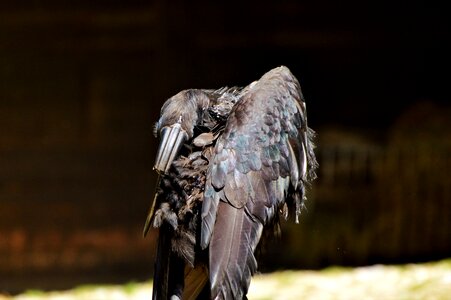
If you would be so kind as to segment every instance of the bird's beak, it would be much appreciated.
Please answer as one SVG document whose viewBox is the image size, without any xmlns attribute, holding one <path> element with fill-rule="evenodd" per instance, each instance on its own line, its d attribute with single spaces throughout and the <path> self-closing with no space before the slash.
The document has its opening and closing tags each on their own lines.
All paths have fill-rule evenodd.
<svg viewBox="0 0 451 300">
<path fill-rule="evenodd" d="M 166 174 L 170 168 L 173 161 L 177 155 L 184 142 L 188 139 L 188 134 L 181 127 L 180 122 L 170 126 L 163 127 L 160 132 L 161 139 L 158 150 L 155 162 L 154 168 L 158 173 L 162 174 Z"/>
</svg>

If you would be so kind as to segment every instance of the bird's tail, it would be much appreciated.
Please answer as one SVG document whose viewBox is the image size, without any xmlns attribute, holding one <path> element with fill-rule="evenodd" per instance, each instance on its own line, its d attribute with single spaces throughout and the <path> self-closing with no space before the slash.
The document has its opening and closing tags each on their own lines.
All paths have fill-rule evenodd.
<svg viewBox="0 0 451 300">
<path fill-rule="evenodd" d="M 205 265 L 198 265 L 194 268 L 188 265 L 183 258 L 173 251 L 171 245 L 174 232 L 173 228 L 168 223 L 163 223 L 159 230 L 158 244 L 157 249 L 155 264 L 153 284 L 153 293 L 152 300 L 157 300 L 182 299 L 186 300 L 203 299 L 209 299 L 208 271 Z"/>
<path fill-rule="evenodd" d="M 199 265 L 193 268 L 189 266 L 185 266 L 185 288 L 183 294 L 183 300 L 191 300 L 210 299 L 210 286 L 211 285 L 207 284 L 208 280 L 208 271 L 206 266 L 202 265 Z"/>
<path fill-rule="evenodd" d="M 152 300 L 160 300 L 173 299 L 175 295 L 180 299 L 182 299 L 184 284 L 184 260 L 171 251 L 171 238 L 173 234 L 173 229 L 167 224 L 162 224 L 159 230 L 158 242 L 154 273 L 153 286 L 153 293 Z"/>
</svg>

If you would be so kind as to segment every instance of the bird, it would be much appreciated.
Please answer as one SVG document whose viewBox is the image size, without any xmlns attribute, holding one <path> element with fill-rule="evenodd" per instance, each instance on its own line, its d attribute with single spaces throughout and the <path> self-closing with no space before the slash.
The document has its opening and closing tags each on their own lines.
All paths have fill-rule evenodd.
<svg viewBox="0 0 451 300">
<path fill-rule="evenodd" d="M 160 138 L 154 168 L 158 175 L 155 194 L 144 227 L 144 236 L 152 226 L 158 231 L 158 238 L 154 270 L 153 299 L 246 299 L 252 276 L 256 273 L 258 265 L 255 252 L 266 232 L 280 232 L 280 218 L 294 218 L 297 224 L 306 199 L 306 189 L 316 177 L 317 162 L 314 151 L 315 131 L 308 127 L 306 105 L 299 82 L 285 65 L 270 70 L 259 79 L 242 88 L 228 87 L 217 89 L 186 89 L 169 98 L 162 106 L 159 120 L 155 123 L 154 134 Z"/>
</svg>

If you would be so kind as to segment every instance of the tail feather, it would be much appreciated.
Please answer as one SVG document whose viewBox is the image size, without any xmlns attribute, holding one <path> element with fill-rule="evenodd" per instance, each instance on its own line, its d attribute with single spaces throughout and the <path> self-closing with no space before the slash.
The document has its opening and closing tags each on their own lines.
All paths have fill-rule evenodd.
<svg viewBox="0 0 451 300">
<path fill-rule="evenodd" d="M 159 230 L 158 243 L 154 269 L 153 288 L 153 293 L 152 300 L 167 299 L 169 266 L 169 251 L 167 251 L 170 241 L 165 231 L 167 231 L 166 225 L 163 225 Z"/>
<path fill-rule="evenodd" d="M 153 293 L 152 300 L 162 300 L 171 299 L 174 295 L 181 299 L 182 297 L 184 286 L 184 275 L 185 263 L 183 259 L 170 250 L 171 240 L 173 233 L 173 229 L 167 224 L 163 224 L 160 228 L 159 233 L 158 244 L 154 275 L 153 286 Z"/>
<path fill-rule="evenodd" d="M 203 265 L 199 265 L 194 268 L 187 266 L 185 269 L 185 288 L 183 292 L 183 300 L 192 300 L 199 299 L 198 297 L 201 293 L 205 286 L 207 286 L 208 278 L 208 272 L 207 267 Z"/>
</svg>

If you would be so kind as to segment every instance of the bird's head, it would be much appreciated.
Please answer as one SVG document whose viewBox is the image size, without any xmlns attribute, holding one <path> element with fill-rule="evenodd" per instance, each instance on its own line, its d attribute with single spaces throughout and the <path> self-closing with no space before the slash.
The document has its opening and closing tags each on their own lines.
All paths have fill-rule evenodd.
<svg viewBox="0 0 451 300">
<path fill-rule="evenodd" d="M 173 161 L 184 143 L 192 138 L 194 133 L 194 128 L 202 119 L 202 115 L 204 111 L 209 105 L 209 99 L 206 93 L 201 90 L 190 89 L 182 91 L 169 99 L 165 102 L 161 109 L 160 118 L 155 126 L 155 133 L 160 137 L 160 142 L 157 153 L 154 169 L 158 172 L 164 174 L 168 172 Z"/>
</svg>

